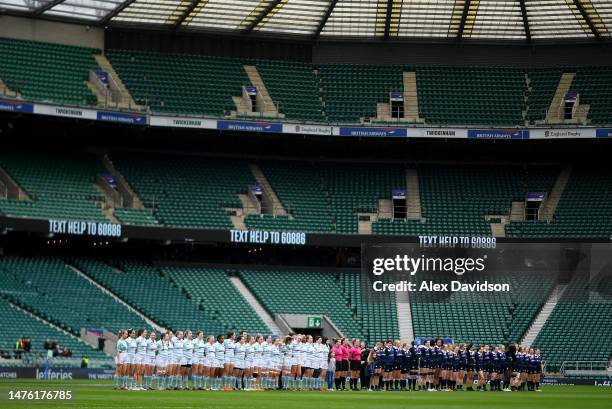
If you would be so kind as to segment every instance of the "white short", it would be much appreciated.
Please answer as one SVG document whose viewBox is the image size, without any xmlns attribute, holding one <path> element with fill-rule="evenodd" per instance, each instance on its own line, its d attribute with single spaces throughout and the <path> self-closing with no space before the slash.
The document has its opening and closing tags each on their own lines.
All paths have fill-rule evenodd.
<svg viewBox="0 0 612 409">
<path fill-rule="evenodd" d="M 158 356 L 155 363 L 158 368 L 165 368 L 167 364 L 167 359 L 162 358 Z"/>
<path fill-rule="evenodd" d="M 179 364 L 182 365 L 186 365 L 191 363 L 187 361 L 189 360 L 188 359 L 184 357 L 183 356 L 180 360 Z"/>
<path fill-rule="evenodd" d="M 199 365 L 200 363 L 200 358 L 194 356 L 191 360 L 190 364 L 191 363 L 193 365 Z"/>
<path fill-rule="evenodd" d="M 262 360 L 263 359 L 255 358 L 253 362 L 253 367 L 261 368 L 265 366 L 264 365 Z"/>
<path fill-rule="evenodd" d="M 240 359 L 236 359 L 234 362 L 234 367 L 238 369 L 245 369 L 245 360 Z"/>
<path fill-rule="evenodd" d="M 127 354 L 126 361 L 125 363 L 128 364 L 134 364 L 135 362 L 135 355 L 131 354 Z"/>
<path fill-rule="evenodd" d="M 253 368 L 254 364 L 253 365 L 253 361 L 252 359 L 249 359 L 245 360 L 245 368 L 243 369 L 249 369 Z"/>
<path fill-rule="evenodd" d="M 146 356 L 141 354 L 136 354 L 135 357 L 134 363 L 137 364 L 143 364 L 145 360 Z"/>
<path fill-rule="evenodd" d="M 143 362 L 145 365 L 154 366 L 156 361 L 156 360 L 155 356 L 151 356 L 147 355 L 144 360 Z"/>
<path fill-rule="evenodd" d="M 118 358 L 116 362 L 120 364 L 124 364 L 127 363 L 127 353 L 123 352 L 121 352 L 117 358 Z"/>
<path fill-rule="evenodd" d="M 179 365 L 183 357 L 182 355 L 174 355 L 172 358 L 172 363 L 176 365 Z"/>
<path fill-rule="evenodd" d="M 227 354 L 224 358 L 224 364 L 234 364 L 234 357 L 232 356 L 227 356 Z"/>
<path fill-rule="evenodd" d="M 312 364 L 313 364 L 311 360 L 309 359 L 304 359 L 302 366 L 308 368 L 313 368 Z"/>
<path fill-rule="evenodd" d="M 212 367 L 217 368 L 223 368 L 223 362 L 220 360 L 215 359 L 213 362 L 213 363 Z"/>
<path fill-rule="evenodd" d="M 213 357 L 212 356 L 208 356 L 204 358 L 204 366 L 209 367 L 214 367 L 214 361 L 215 361 Z"/>
<path fill-rule="evenodd" d="M 320 369 L 328 370 L 328 364 L 327 360 L 319 360 L 318 367 Z"/>
</svg>

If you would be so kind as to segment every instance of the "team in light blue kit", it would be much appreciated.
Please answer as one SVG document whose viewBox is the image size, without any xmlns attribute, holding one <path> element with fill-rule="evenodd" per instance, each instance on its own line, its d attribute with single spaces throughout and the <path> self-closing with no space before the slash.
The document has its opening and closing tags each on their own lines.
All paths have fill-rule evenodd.
<svg viewBox="0 0 612 409">
<path fill-rule="evenodd" d="M 138 330 L 120 330 L 116 346 L 116 369 L 114 383 L 116 389 L 138 390 L 165 389 L 216 390 L 271 390 L 275 389 L 320 390 L 324 388 L 331 348 L 319 336 L 315 341 L 312 336 L 294 335 L 282 339 L 276 336 L 249 335 L 244 332 L 237 336 L 234 332 L 223 335 L 205 337 L 202 331 L 197 331 L 194 338 L 192 331 L 167 331 L 157 340 L 157 332 L 153 330 L 149 333 L 144 329 Z"/>
</svg>

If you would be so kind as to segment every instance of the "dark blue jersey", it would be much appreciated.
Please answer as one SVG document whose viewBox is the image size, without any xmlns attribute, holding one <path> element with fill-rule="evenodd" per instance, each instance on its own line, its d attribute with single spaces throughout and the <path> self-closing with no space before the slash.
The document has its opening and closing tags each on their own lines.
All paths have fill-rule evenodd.
<svg viewBox="0 0 612 409">
<path fill-rule="evenodd" d="M 385 353 L 384 358 L 384 364 L 387 365 L 393 365 L 395 362 L 395 348 L 393 347 L 385 347 L 384 349 Z"/>
<path fill-rule="evenodd" d="M 476 354 L 478 354 L 474 351 L 468 351 L 467 362 L 468 366 L 473 367 L 476 365 Z"/>
<path fill-rule="evenodd" d="M 375 349 L 376 359 L 376 364 L 382 365 L 384 360 L 385 354 L 385 350 L 384 348 L 380 348 L 376 350 Z"/>
<path fill-rule="evenodd" d="M 459 357 L 459 361 L 460 365 L 465 366 L 467 366 L 468 360 L 468 355 L 467 351 L 463 350 L 461 350 L 458 355 Z"/>
<path fill-rule="evenodd" d="M 476 366 L 478 369 L 479 370 L 484 370 L 486 366 L 487 363 L 485 363 L 485 353 L 483 352 L 478 352 L 476 355 Z"/>
</svg>

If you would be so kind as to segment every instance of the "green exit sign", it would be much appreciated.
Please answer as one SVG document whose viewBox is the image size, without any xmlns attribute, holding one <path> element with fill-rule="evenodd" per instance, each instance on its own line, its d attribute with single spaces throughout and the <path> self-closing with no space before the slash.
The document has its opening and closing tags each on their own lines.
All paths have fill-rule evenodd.
<svg viewBox="0 0 612 409">
<path fill-rule="evenodd" d="M 321 328 L 322 324 L 322 320 L 321 316 L 309 316 L 308 319 L 308 328 Z"/>
</svg>

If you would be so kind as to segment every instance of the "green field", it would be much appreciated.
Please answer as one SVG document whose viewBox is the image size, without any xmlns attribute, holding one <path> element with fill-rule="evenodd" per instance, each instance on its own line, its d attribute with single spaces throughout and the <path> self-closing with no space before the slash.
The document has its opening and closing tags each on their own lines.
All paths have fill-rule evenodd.
<svg viewBox="0 0 612 409">
<path fill-rule="evenodd" d="M 334 392 L 252 392 L 160 391 L 115 391 L 109 382 L 80 380 L 68 381 L 52 381 L 0 380 L 0 408 L 126 408 L 133 409 L 140 408 L 153 409 L 162 407 L 186 409 L 195 408 L 201 409 L 232 408 L 298 409 L 327 408 L 341 409 L 380 408 L 446 408 L 469 409 L 480 408 L 495 409 L 499 408 L 522 409 L 536 408 L 541 409 L 574 408 L 584 409 L 612 407 L 612 387 L 580 386 L 555 386 L 543 387 L 541 393 L 513 392 Z M 72 401 L 17 401 L 8 399 L 9 390 L 61 390 L 71 390 L 73 397 Z"/>
</svg>

